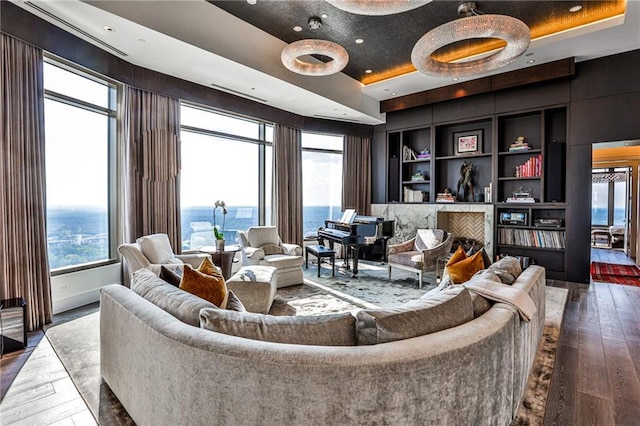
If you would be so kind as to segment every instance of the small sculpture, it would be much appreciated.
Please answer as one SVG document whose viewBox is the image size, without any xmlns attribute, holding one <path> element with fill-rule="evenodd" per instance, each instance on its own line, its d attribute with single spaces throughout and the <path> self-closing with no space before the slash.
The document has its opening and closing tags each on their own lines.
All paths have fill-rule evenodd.
<svg viewBox="0 0 640 426">
<path fill-rule="evenodd" d="M 461 167 L 460 172 L 461 176 L 458 182 L 457 190 L 458 194 L 457 196 L 459 201 L 468 201 L 469 196 L 471 196 L 471 201 L 473 201 L 475 197 L 474 176 L 474 167 L 472 163 L 467 163 L 467 161 L 464 161 Z"/>
</svg>

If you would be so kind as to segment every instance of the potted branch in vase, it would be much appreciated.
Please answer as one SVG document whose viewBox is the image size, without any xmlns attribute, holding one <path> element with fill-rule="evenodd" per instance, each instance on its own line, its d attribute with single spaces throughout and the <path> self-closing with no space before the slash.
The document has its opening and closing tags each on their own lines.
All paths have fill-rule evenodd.
<svg viewBox="0 0 640 426">
<path fill-rule="evenodd" d="M 225 244 L 224 235 L 225 224 L 227 211 L 225 202 L 221 200 L 216 200 L 213 213 L 213 221 L 214 223 L 213 228 L 216 241 L 216 251 L 224 251 Z M 216 211 L 220 206 L 223 216 L 222 231 L 216 224 Z"/>
</svg>

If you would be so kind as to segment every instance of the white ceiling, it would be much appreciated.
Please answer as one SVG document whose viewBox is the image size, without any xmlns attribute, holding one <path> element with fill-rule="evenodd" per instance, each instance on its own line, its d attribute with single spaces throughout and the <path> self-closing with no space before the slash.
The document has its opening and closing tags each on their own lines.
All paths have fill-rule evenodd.
<svg viewBox="0 0 640 426">
<path fill-rule="evenodd" d="M 321 77 L 300 76 L 287 70 L 280 62 L 280 53 L 286 43 L 202 0 L 98 1 L 30 1 L 10 0 L 24 9 L 131 63 L 203 85 L 231 92 L 278 108 L 305 116 L 326 118 L 368 124 L 379 124 L 385 122 L 385 115 L 379 113 L 379 101 L 408 94 L 454 84 L 450 79 L 432 77 L 415 72 L 366 86 L 342 73 Z M 531 66 L 526 60 L 535 59 L 535 65 L 574 56 L 577 62 L 597 58 L 640 48 L 640 0 L 628 0 L 627 15 L 533 41 L 527 52 L 531 54 L 496 72 L 480 75 L 475 78 Z M 114 47 L 128 56 L 124 57 L 107 46 Z M 66 23 L 70 23 L 86 34 L 70 28 Z M 107 44 L 98 43 L 87 34 Z"/>
</svg>

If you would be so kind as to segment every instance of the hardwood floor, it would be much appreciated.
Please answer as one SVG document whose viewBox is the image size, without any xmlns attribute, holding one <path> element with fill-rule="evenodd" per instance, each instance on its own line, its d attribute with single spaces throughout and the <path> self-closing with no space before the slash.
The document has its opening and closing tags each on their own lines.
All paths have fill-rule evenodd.
<svg viewBox="0 0 640 426">
<path fill-rule="evenodd" d="M 635 265 L 635 259 L 627 256 L 623 251 L 604 248 L 595 248 L 591 247 L 591 261 L 607 263 L 619 264 L 624 265 Z"/>
<path fill-rule="evenodd" d="M 569 294 L 546 409 L 544 425 L 640 425 L 640 287 L 626 286 L 602 283 L 581 284 L 548 279 L 548 285 L 569 289 Z M 0 402 L 0 424 L 40 425 L 48 424 L 71 425 L 96 424 L 83 402 L 42 332 L 38 331 L 29 335 L 29 348 L 0 359 L 3 387 L 5 381 L 24 359 L 31 356 L 23 368 L 30 377 L 29 386 L 22 389 L 11 388 L 5 400 Z M 96 311 L 94 306 L 85 313 Z M 74 315 L 82 315 L 82 308 Z"/>
</svg>

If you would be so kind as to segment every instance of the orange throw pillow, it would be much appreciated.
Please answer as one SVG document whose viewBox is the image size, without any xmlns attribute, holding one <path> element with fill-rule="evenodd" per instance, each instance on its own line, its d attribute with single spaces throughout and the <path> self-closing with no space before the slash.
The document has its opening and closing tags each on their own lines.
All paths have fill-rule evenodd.
<svg viewBox="0 0 640 426">
<path fill-rule="evenodd" d="M 222 309 L 226 309 L 228 294 L 225 280 L 212 263 L 206 258 L 196 271 L 189 266 L 185 265 L 181 282 L 179 288 L 190 293 L 209 301 Z"/>
<path fill-rule="evenodd" d="M 469 280 L 477 272 L 484 269 L 484 262 L 481 251 L 477 252 L 469 258 L 463 252 L 465 258 L 456 262 L 451 264 L 447 263 L 447 270 L 451 279 L 454 284 L 460 284 Z M 457 252 L 452 257 L 456 256 Z"/>
<path fill-rule="evenodd" d="M 467 258 L 467 257 L 466 253 L 462 247 L 463 246 L 459 246 L 458 248 L 450 258 L 448 261 L 446 266 L 450 266 L 451 265 Z"/>
</svg>

